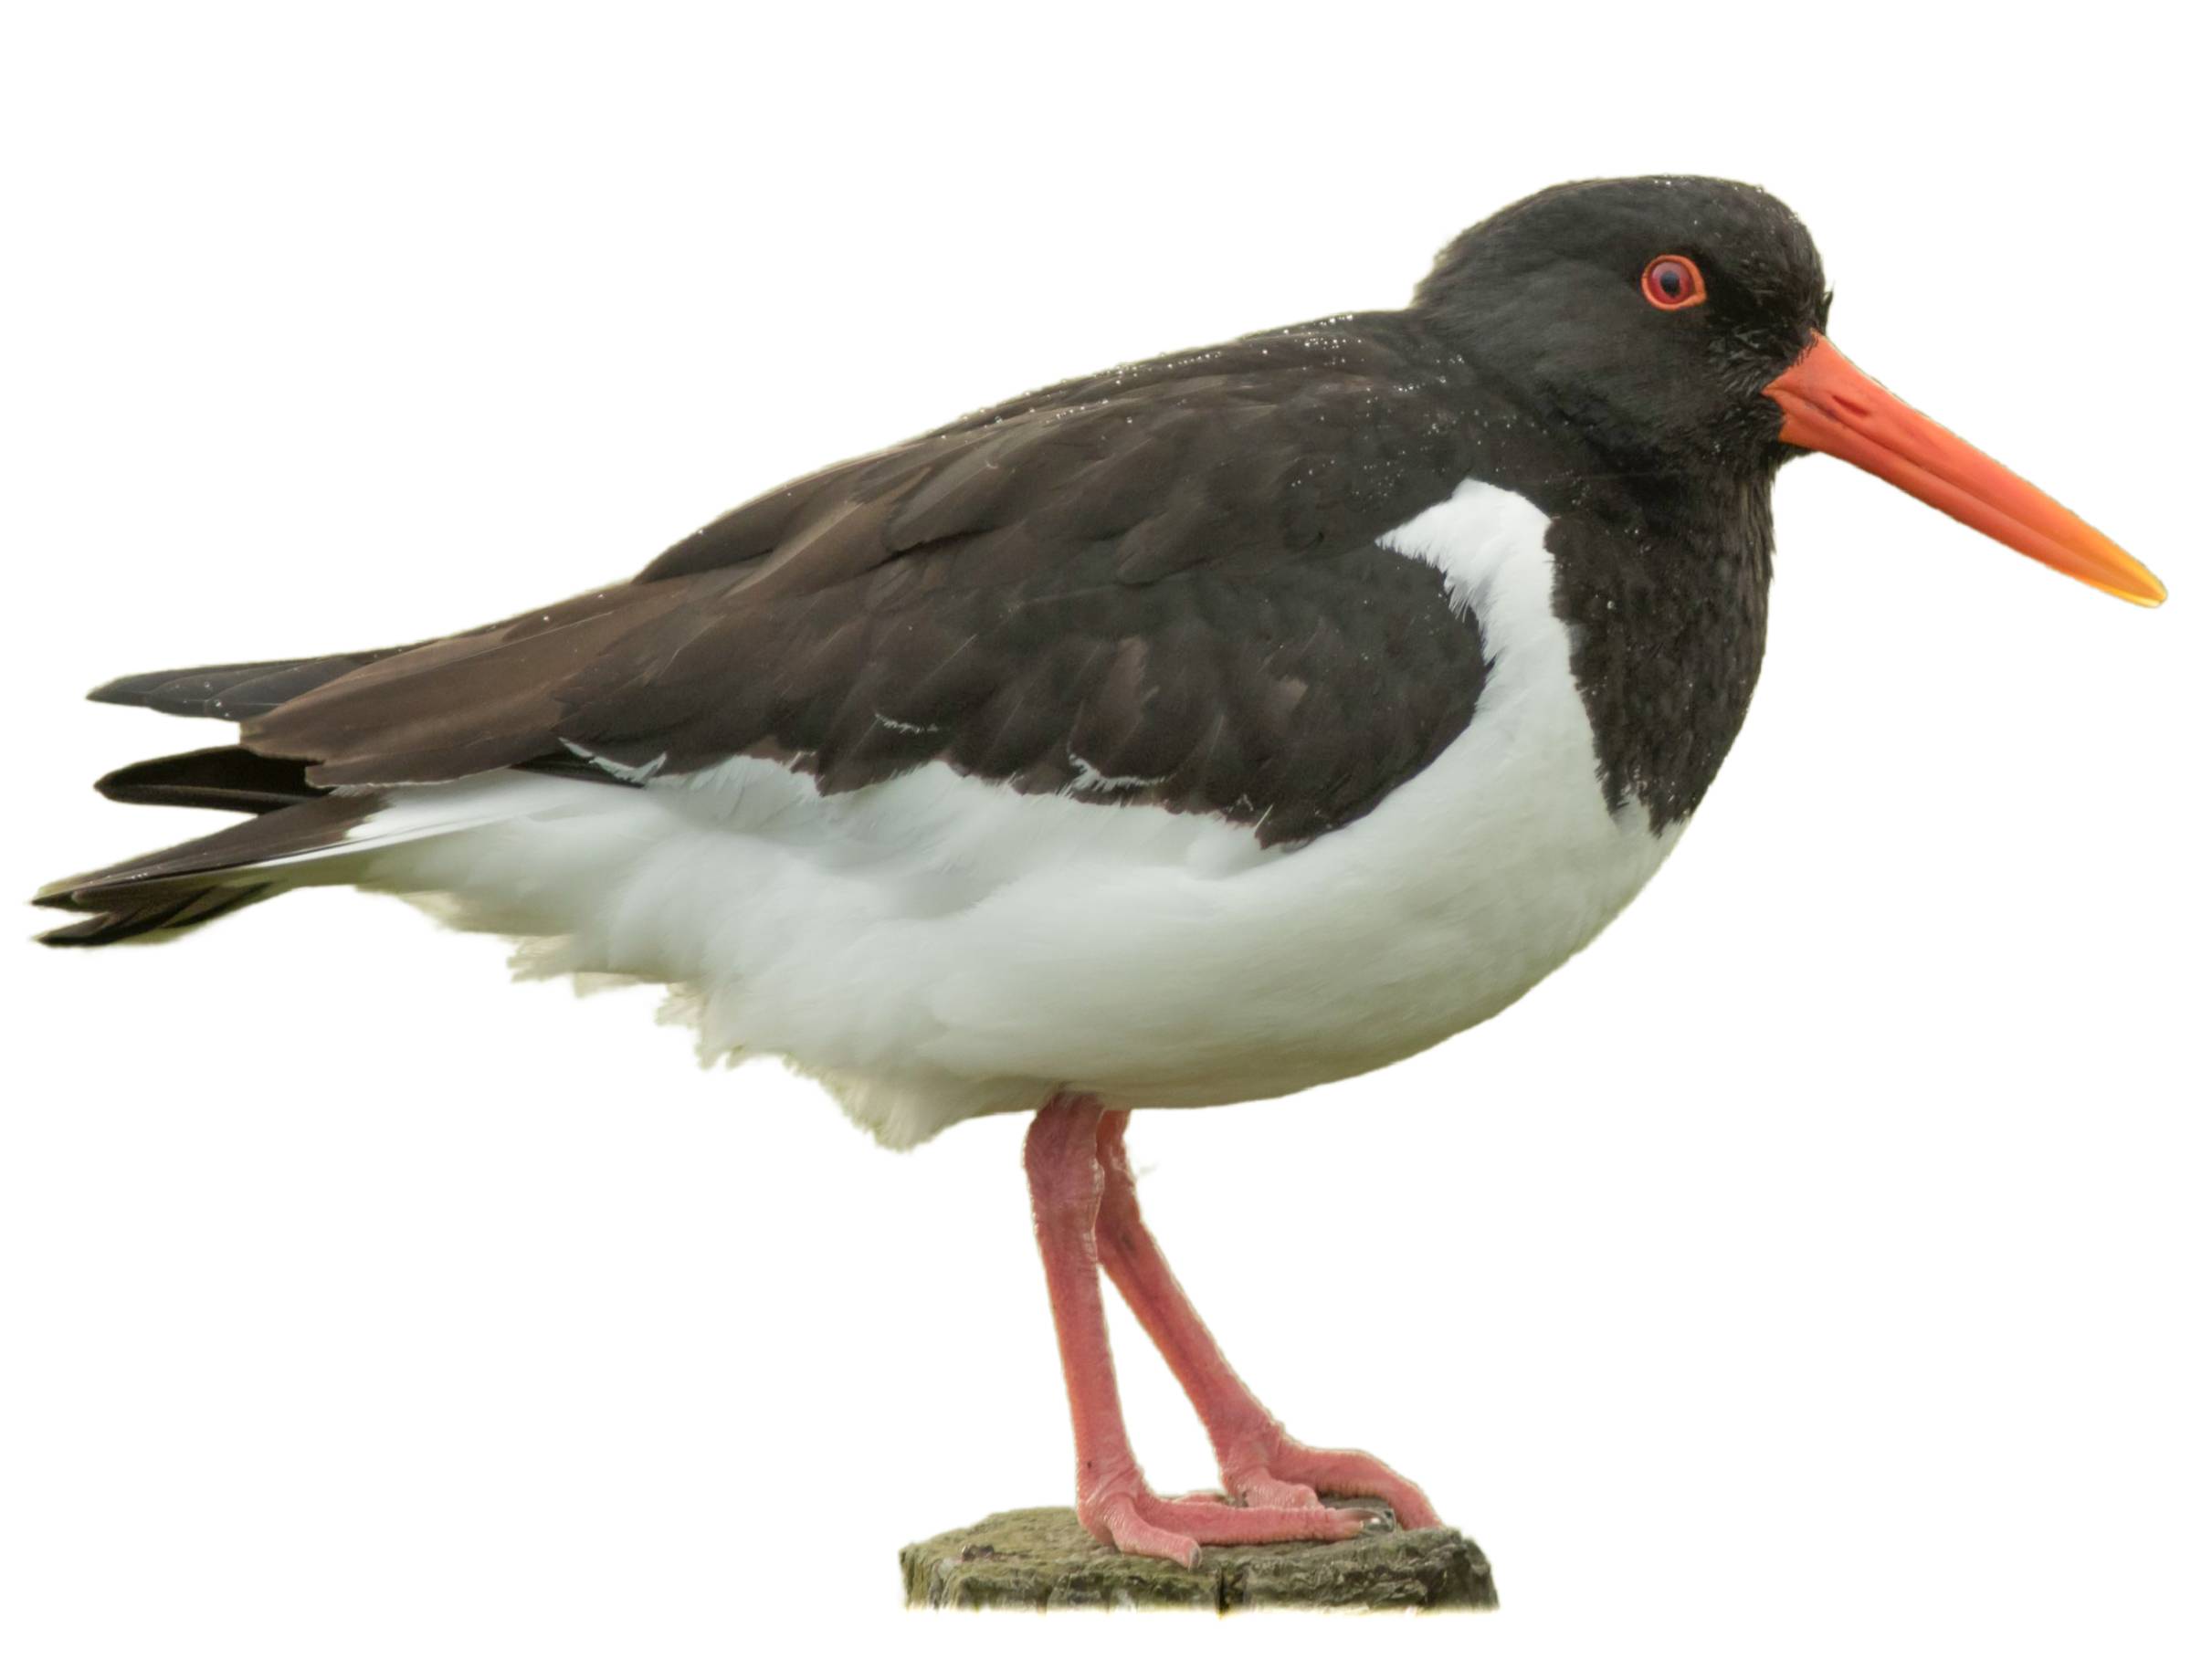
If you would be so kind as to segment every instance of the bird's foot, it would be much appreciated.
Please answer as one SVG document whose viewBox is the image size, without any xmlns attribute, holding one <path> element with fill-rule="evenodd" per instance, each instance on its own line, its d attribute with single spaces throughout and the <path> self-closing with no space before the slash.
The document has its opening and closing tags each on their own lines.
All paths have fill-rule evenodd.
<svg viewBox="0 0 2212 1659">
<path fill-rule="evenodd" d="M 1389 1505 L 1401 1529 L 1412 1530 L 1440 1527 L 1440 1518 L 1418 1487 L 1374 1457 L 1360 1452 L 1322 1450 L 1303 1445 L 1274 1425 L 1250 1432 L 1223 1452 L 1220 1461 L 1226 1488 L 1248 1505 L 1284 1508 L 1317 1507 L 1322 1496 L 1381 1499 Z"/>
<path fill-rule="evenodd" d="M 1078 1496 L 1077 1517 L 1090 1533 L 1122 1552 L 1172 1559 L 1187 1568 L 1196 1566 L 1199 1546 L 1341 1540 L 1359 1535 L 1369 1517 L 1358 1510 L 1324 1508 L 1312 1502 L 1295 1506 L 1240 1507 L 1209 1495 L 1166 1498 L 1154 1494 L 1138 1478 L 1128 1478 Z"/>
</svg>

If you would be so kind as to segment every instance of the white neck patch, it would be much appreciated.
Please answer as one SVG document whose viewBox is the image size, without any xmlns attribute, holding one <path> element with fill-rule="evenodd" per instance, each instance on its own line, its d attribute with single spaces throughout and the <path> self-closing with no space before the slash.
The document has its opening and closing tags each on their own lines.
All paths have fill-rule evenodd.
<svg viewBox="0 0 2212 1659">
<path fill-rule="evenodd" d="M 1448 595 L 1456 613 L 1480 617 L 1487 633 L 1516 634 L 1537 630 L 1552 619 L 1550 599 L 1554 562 L 1543 542 L 1549 520 L 1533 502 L 1512 492 L 1470 478 L 1462 481 L 1449 497 L 1378 539 L 1379 546 L 1432 565 L 1444 574 Z"/>
</svg>

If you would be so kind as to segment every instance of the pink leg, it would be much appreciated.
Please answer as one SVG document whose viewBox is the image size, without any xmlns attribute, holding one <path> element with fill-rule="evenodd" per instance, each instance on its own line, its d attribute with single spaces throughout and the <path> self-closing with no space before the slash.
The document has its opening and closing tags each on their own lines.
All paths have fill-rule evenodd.
<svg viewBox="0 0 2212 1659">
<path fill-rule="evenodd" d="M 1315 1450 L 1291 1438 L 1236 1375 L 1172 1272 L 1141 1215 L 1123 1140 L 1128 1112 L 1104 1112 L 1098 1124 L 1098 1154 L 1103 1176 L 1096 1234 L 1099 1260 L 1163 1355 L 1207 1429 L 1227 1491 L 1249 1503 L 1275 1507 L 1313 1506 L 1317 1494 L 1385 1499 L 1405 1528 L 1436 1528 L 1441 1523 L 1421 1490 L 1378 1461 L 1362 1453 Z"/>
<path fill-rule="evenodd" d="M 1151 1493 L 1133 1457 L 1120 1408 L 1098 1276 L 1096 1230 L 1104 1180 L 1099 1156 L 1101 1108 L 1095 1101 L 1061 1098 L 1040 1109 L 1026 1139 L 1025 1155 L 1036 1225 L 1070 1403 L 1077 1458 L 1077 1515 L 1090 1532 L 1123 1551 L 1162 1557 L 1195 1565 L 1198 1545 L 1343 1538 L 1358 1533 L 1364 1521 L 1357 1513 L 1305 1507 L 1234 1507 L 1206 1499 L 1164 1500 Z"/>
</svg>

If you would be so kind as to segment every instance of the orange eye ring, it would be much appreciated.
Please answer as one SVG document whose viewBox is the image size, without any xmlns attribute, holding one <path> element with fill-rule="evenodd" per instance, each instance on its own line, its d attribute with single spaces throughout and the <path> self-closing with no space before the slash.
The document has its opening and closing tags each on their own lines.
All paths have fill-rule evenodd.
<svg viewBox="0 0 2212 1659">
<path fill-rule="evenodd" d="M 1708 297 L 1702 275 L 1696 263 L 1686 256 L 1667 253 L 1651 259 L 1641 275 L 1641 289 L 1647 299 L 1655 307 L 1666 310 L 1679 310 L 1704 303 Z"/>
</svg>

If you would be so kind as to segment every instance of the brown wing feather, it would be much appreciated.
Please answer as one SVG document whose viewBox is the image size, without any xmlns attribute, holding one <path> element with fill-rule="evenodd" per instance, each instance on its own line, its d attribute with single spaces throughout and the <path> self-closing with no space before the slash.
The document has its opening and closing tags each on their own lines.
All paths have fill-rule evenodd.
<svg viewBox="0 0 2212 1659">
<path fill-rule="evenodd" d="M 831 790 L 868 783 L 932 759 L 1030 790 L 1086 789 L 1258 823 L 1268 839 L 1303 838 L 1364 812 L 1465 724 L 1483 677 L 1480 641 L 1445 601 L 1436 572 L 1374 548 L 1378 533 L 1447 494 L 1466 467 L 1466 442 L 1451 415 L 1469 371 L 1389 315 L 1311 325 L 1069 383 L 769 492 L 672 547 L 636 579 L 465 635 L 357 661 L 332 676 L 279 664 L 302 690 L 249 714 L 242 736 L 252 751 L 306 762 L 306 780 L 321 789 L 429 782 L 582 752 L 620 764 L 686 770 L 739 754 L 770 755 L 814 771 Z M 1377 697 L 1376 667 L 1397 657 L 1396 700 Z"/>
</svg>

